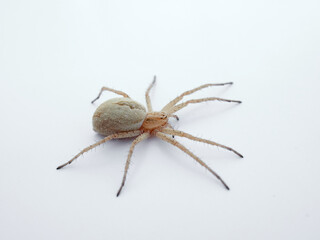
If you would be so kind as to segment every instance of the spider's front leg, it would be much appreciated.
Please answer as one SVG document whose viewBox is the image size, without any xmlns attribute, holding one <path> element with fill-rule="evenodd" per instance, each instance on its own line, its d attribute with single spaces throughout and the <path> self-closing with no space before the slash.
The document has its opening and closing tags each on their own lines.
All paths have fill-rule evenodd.
<svg viewBox="0 0 320 240">
<path fill-rule="evenodd" d="M 187 154 L 195 160 L 201 165 L 211 172 L 224 186 L 228 191 L 230 189 L 227 185 L 218 174 L 214 171 L 205 163 L 198 157 L 195 155 L 189 150 L 177 141 L 169 137 L 165 134 L 161 132 L 157 132 L 156 135 L 159 138 L 169 143 L 178 148 Z"/>
<path fill-rule="evenodd" d="M 210 101 L 218 101 L 227 102 L 232 103 L 230 102 L 237 103 L 242 103 L 241 101 L 237 100 L 233 100 L 220 98 L 214 97 L 207 97 L 209 98 L 193 99 L 189 100 L 180 104 L 174 106 L 168 110 L 169 111 L 167 112 L 172 114 L 180 110 L 190 104 L 199 103 Z"/>
<path fill-rule="evenodd" d="M 243 158 L 243 155 L 231 148 L 227 146 L 214 142 L 209 140 L 196 137 L 190 134 L 186 133 L 182 131 L 175 130 L 171 128 L 163 128 L 161 131 L 161 132 L 172 135 L 173 136 L 178 136 L 187 138 L 191 140 L 205 143 L 223 148 L 228 150 L 234 153 L 240 157 Z"/>
<path fill-rule="evenodd" d="M 180 95 L 171 101 L 165 106 L 162 109 L 162 111 L 166 111 L 172 108 L 173 107 L 186 96 L 198 91 L 205 88 L 213 86 L 221 86 L 234 84 L 231 82 L 227 82 L 225 83 L 209 84 L 205 84 L 198 87 L 184 92 Z"/>
</svg>

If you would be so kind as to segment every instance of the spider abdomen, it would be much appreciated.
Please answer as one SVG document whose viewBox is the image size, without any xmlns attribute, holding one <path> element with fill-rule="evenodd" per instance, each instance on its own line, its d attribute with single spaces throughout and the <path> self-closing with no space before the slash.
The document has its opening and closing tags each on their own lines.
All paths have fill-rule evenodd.
<svg viewBox="0 0 320 240">
<path fill-rule="evenodd" d="M 144 106 L 137 102 L 129 98 L 122 97 L 124 98 L 114 98 L 104 102 L 97 108 L 93 116 L 92 120 L 93 126 L 93 130 L 100 134 L 104 135 L 108 135 L 120 132 L 136 130 L 140 128 L 146 116 L 146 110 Z"/>
</svg>

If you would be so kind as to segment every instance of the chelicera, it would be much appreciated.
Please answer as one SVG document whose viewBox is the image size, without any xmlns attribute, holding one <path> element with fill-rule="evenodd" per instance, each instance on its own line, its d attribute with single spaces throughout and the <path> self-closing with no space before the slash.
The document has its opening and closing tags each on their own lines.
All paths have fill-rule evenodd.
<svg viewBox="0 0 320 240">
<path fill-rule="evenodd" d="M 222 178 L 205 163 L 184 146 L 172 137 L 178 136 L 220 147 L 231 151 L 242 158 L 243 156 L 233 149 L 224 145 L 208 140 L 196 137 L 187 133 L 173 129 L 168 120 L 171 116 L 179 120 L 175 113 L 190 104 L 199 103 L 210 101 L 219 101 L 226 102 L 241 103 L 241 101 L 212 97 L 196 99 L 192 99 L 178 104 L 184 97 L 202 89 L 213 86 L 221 86 L 233 84 L 232 82 L 213 84 L 205 84 L 191 90 L 184 92 L 164 106 L 159 112 L 153 111 L 149 95 L 150 90 L 155 83 L 157 77 L 154 77 L 153 81 L 148 88 L 145 94 L 147 108 L 147 112 L 144 106 L 130 98 L 128 94 L 111 88 L 103 87 L 97 97 L 91 102 L 93 103 L 100 98 L 101 94 L 105 91 L 109 91 L 122 96 L 121 98 L 113 98 L 101 104 L 96 110 L 92 118 L 93 126 L 93 130 L 106 137 L 99 141 L 85 148 L 70 160 L 64 164 L 60 165 L 57 169 L 60 169 L 71 163 L 81 155 L 98 146 L 108 141 L 113 139 L 130 138 L 135 137 L 131 145 L 125 166 L 124 173 L 121 185 L 117 193 L 118 197 L 122 189 L 125 184 L 130 162 L 134 148 L 140 142 L 152 136 L 156 137 L 175 146 L 187 154 L 213 174 L 224 186 L 228 191 L 229 188 Z"/>
</svg>

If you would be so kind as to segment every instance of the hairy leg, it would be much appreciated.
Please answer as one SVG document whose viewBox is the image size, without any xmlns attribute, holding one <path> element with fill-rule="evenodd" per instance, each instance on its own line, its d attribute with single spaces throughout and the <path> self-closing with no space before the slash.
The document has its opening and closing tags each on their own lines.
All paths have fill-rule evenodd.
<svg viewBox="0 0 320 240">
<path fill-rule="evenodd" d="M 119 196 L 123 187 L 125 183 L 127 174 L 129 167 L 132 155 L 134 148 L 138 143 L 148 138 L 150 135 L 150 134 L 146 132 L 140 135 L 133 141 L 131 146 L 129 152 L 126 163 L 125 168 L 125 169 L 121 185 L 117 193 L 117 197 Z"/>
<path fill-rule="evenodd" d="M 161 132 L 175 136 L 175 135 L 178 136 L 187 138 L 192 140 L 209 144 L 223 148 L 233 152 L 239 156 L 239 157 L 243 158 L 243 156 L 239 153 L 233 149 L 231 148 L 218 143 L 208 140 L 196 137 L 184 132 L 168 128 L 165 128 L 161 130 Z"/>
<path fill-rule="evenodd" d="M 169 129 L 173 129 L 172 125 L 169 123 L 167 123 L 166 127 L 165 125 L 166 129 L 168 128 Z M 172 139 L 173 138 L 176 136 L 172 135 Z M 162 133 L 162 130 L 161 131 Z"/>
<path fill-rule="evenodd" d="M 131 131 L 127 132 L 117 133 L 110 135 L 99 141 L 85 148 L 70 160 L 56 168 L 58 170 L 64 167 L 69 164 L 70 164 L 81 155 L 98 146 L 112 139 L 126 138 L 138 136 L 142 132 L 139 130 L 134 130 L 136 131 Z"/>
<path fill-rule="evenodd" d="M 208 166 L 199 158 L 196 156 L 189 150 L 181 144 L 175 140 L 169 137 L 163 133 L 157 131 L 156 136 L 165 141 L 177 147 L 181 150 L 187 154 L 208 170 L 224 185 L 227 190 L 229 190 L 229 188 L 225 182 L 221 179 L 221 177 Z"/>
<path fill-rule="evenodd" d="M 130 98 L 129 95 L 128 95 L 125 93 L 121 91 L 106 87 L 102 87 L 98 95 L 91 103 L 95 103 L 94 102 L 99 99 L 102 93 L 102 92 L 107 91 L 109 91 L 122 96 L 125 97 Z"/>
<path fill-rule="evenodd" d="M 167 110 L 168 115 L 169 114 L 172 114 L 180 110 L 188 105 L 188 104 L 193 103 L 199 103 L 209 101 L 217 101 L 230 102 L 241 103 L 241 101 L 236 100 L 222 99 L 224 98 L 208 97 L 210 98 L 195 99 L 189 100 L 187 101 L 172 107 L 172 108 Z"/>
<path fill-rule="evenodd" d="M 198 87 L 185 92 L 180 95 L 171 101 L 165 106 L 163 107 L 162 111 L 166 111 L 171 108 L 175 105 L 180 101 L 184 98 L 183 97 L 191 94 L 204 88 L 205 88 L 213 86 L 222 86 L 226 85 L 233 84 L 232 82 L 227 82 L 227 83 L 209 84 L 205 84 Z"/>
<path fill-rule="evenodd" d="M 148 112 L 152 112 L 152 108 L 151 101 L 149 95 L 149 93 L 151 89 L 154 85 L 156 81 L 156 77 L 155 75 L 151 84 L 150 84 L 145 94 L 146 101 Z"/>
</svg>

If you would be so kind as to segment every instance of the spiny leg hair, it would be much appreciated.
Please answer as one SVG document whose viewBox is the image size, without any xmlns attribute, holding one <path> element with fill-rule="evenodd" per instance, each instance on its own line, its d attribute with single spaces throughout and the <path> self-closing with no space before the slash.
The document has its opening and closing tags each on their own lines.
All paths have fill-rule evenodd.
<svg viewBox="0 0 320 240">
<path fill-rule="evenodd" d="M 189 150 L 177 141 L 176 140 L 169 137 L 165 134 L 157 131 L 156 136 L 159 138 L 177 147 L 181 150 L 187 154 L 208 170 L 224 185 L 227 190 L 229 190 L 229 188 L 225 182 L 223 181 L 221 177 L 208 166 L 199 158 L 196 156 Z"/>
<path fill-rule="evenodd" d="M 125 169 L 121 185 L 117 193 L 117 198 L 120 194 L 122 189 L 125 184 L 126 178 L 128 171 L 130 163 L 134 148 L 138 143 L 148 138 L 151 135 L 147 132 L 146 132 L 135 138 L 135 139 L 132 143 L 130 148 L 126 163 L 125 168 Z"/>
<path fill-rule="evenodd" d="M 210 98 L 193 99 L 187 101 L 172 107 L 172 108 L 167 111 L 170 115 L 170 113 L 172 114 L 180 110 L 188 105 L 188 104 L 193 103 L 200 103 L 208 101 L 219 101 L 228 102 L 241 103 L 241 101 L 237 100 L 232 100 L 220 98 L 212 97 L 208 97 Z"/>
<path fill-rule="evenodd" d="M 85 148 L 71 159 L 67 162 L 57 167 L 57 171 L 58 170 L 64 167 L 69 164 L 70 164 L 80 156 L 85 153 L 94 148 L 112 139 L 126 138 L 138 136 L 142 132 L 139 130 L 133 130 L 135 131 L 131 131 L 125 132 L 117 133 L 110 135 L 99 141 Z"/>
<path fill-rule="evenodd" d="M 243 158 L 243 155 L 242 155 L 233 149 L 224 145 L 218 143 L 205 139 L 199 138 L 189 134 L 182 131 L 180 131 L 168 128 L 163 128 L 161 131 L 161 132 L 172 135 L 173 136 L 178 136 L 188 138 L 188 139 L 196 141 L 205 143 L 216 146 L 226 149 L 233 152 L 234 153 L 240 157 Z"/>
<path fill-rule="evenodd" d="M 204 88 L 210 87 L 213 86 L 219 86 L 230 85 L 234 83 L 232 82 L 229 82 L 225 83 L 209 84 L 205 84 L 193 89 L 187 91 L 183 93 L 171 101 L 165 106 L 162 109 L 162 111 L 166 111 L 173 107 L 175 105 L 180 101 L 184 98 L 183 97 L 191 94 Z"/>
</svg>

